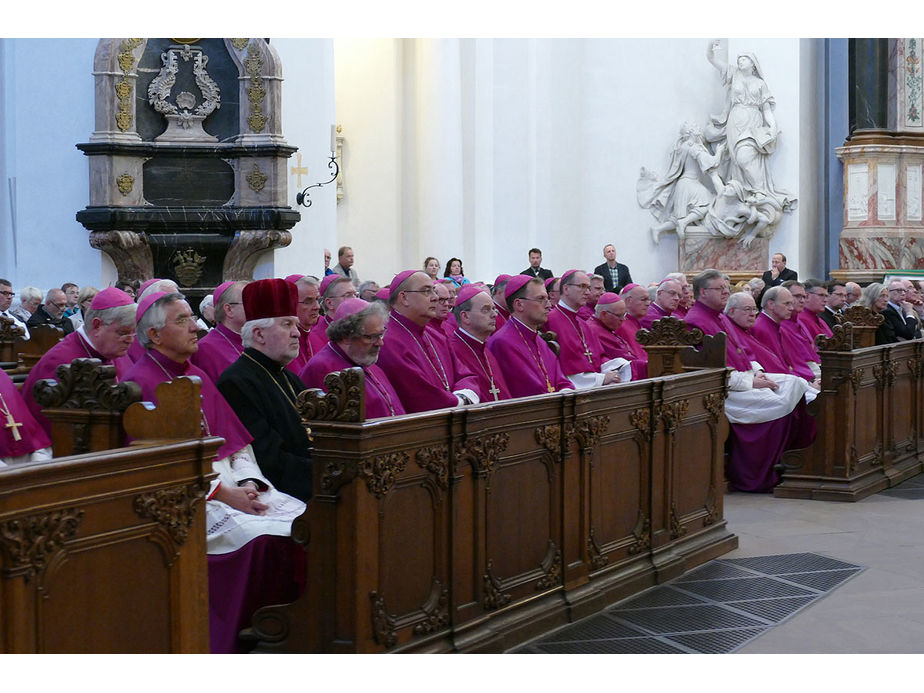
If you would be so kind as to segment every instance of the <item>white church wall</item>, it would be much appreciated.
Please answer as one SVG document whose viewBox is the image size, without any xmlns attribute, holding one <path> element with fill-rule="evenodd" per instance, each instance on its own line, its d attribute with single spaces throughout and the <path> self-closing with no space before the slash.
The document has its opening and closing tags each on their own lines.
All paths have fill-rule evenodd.
<svg viewBox="0 0 924 693">
<path fill-rule="evenodd" d="M 93 130 L 93 83 L 92 70 L 96 39 L 3 39 L 1 80 L 4 97 L 2 112 L 0 150 L 4 178 L 0 187 L 0 230 L 3 240 L 2 270 L 17 289 L 32 284 L 45 291 L 68 280 L 83 285 L 106 286 L 116 278 L 111 262 L 105 268 L 100 253 L 88 244 L 88 232 L 75 218 L 76 213 L 85 207 L 89 199 L 87 159 L 74 145 L 88 139 Z M 15 186 L 14 197 L 10 197 L 10 180 Z"/>
</svg>

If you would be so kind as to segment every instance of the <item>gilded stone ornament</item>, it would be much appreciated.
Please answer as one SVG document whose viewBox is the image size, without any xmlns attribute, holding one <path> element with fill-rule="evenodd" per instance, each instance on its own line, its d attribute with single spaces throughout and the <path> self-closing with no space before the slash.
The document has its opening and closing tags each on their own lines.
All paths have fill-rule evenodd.
<svg viewBox="0 0 924 693">
<path fill-rule="evenodd" d="M 131 128 L 133 121 L 131 96 L 133 89 L 127 78 L 136 61 L 131 51 L 142 43 L 142 39 L 133 38 L 122 41 L 117 59 L 123 75 L 114 87 L 119 103 L 116 115 L 116 124 L 123 133 Z"/>
<path fill-rule="evenodd" d="M 204 494 L 195 486 L 162 489 L 149 493 L 140 494 L 134 498 L 133 508 L 139 516 L 153 520 L 164 528 L 176 544 L 181 545 L 185 542 L 195 517 L 195 505 Z"/>
<path fill-rule="evenodd" d="M 296 406 L 303 420 L 307 421 L 316 420 L 346 422 L 359 422 L 364 420 L 365 375 L 361 368 L 357 367 L 328 374 L 324 381 L 325 392 L 319 389 L 308 389 L 301 392 L 297 398 Z"/>
<path fill-rule="evenodd" d="M 263 112 L 263 100 L 266 94 L 262 73 L 264 63 L 258 47 L 254 43 L 250 43 L 247 48 L 247 57 L 244 61 L 245 68 L 250 80 L 250 85 L 246 91 L 251 110 L 250 114 L 247 119 L 248 124 L 253 132 L 258 133 L 262 132 L 265 127 L 267 119 Z"/>
<path fill-rule="evenodd" d="M 249 38 L 231 38 L 230 41 L 233 47 L 238 51 L 242 50 L 247 47 L 250 40 Z"/>
<path fill-rule="evenodd" d="M 23 574 L 27 582 L 44 569 L 52 555 L 63 549 L 63 544 L 75 536 L 83 516 L 83 510 L 67 509 L 3 521 L 0 525 L 0 548 L 8 558 L 4 563 L 3 573 L 8 576 Z"/>
<path fill-rule="evenodd" d="M 256 163 L 254 163 L 251 172 L 246 177 L 249 186 L 253 191 L 258 193 L 262 191 L 268 179 L 268 177 L 261 171 Z"/>
<path fill-rule="evenodd" d="M 418 467 L 424 469 L 433 474 L 439 487 L 445 490 L 449 487 L 449 444 L 438 445 L 419 449 L 415 456 Z"/>
<path fill-rule="evenodd" d="M 397 635 L 395 631 L 395 627 L 396 619 L 394 615 L 388 614 L 384 598 L 374 590 L 370 592 L 371 607 L 371 613 L 374 640 L 378 644 L 390 648 L 397 644 Z"/>
<path fill-rule="evenodd" d="M 201 276 L 206 259 L 206 257 L 199 255 L 193 248 L 189 248 L 181 251 L 176 251 L 171 258 L 171 262 L 173 265 L 173 270 L 178 282 L 182 286 L 187 287 L 195 285 Z"/>
<path fill-rule="evenodd" d="M 125 196 L 132 192 L 135 178 L 127 173 L 123 173 L 118 178 L 116 182 L 119 190 L 122 195 Z"/>
</svg>

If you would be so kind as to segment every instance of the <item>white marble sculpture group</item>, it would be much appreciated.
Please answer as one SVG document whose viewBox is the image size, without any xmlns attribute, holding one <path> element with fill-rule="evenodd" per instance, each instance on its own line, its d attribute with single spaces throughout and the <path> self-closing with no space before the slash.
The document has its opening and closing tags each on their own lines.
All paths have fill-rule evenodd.
<svg viewBox="0 0 924 693">
<path fill-rule="evenodd" d="M 695 123 L 685 122 L 680 129 L 680 135 L 671 153 L 668 171 L 662 178 L 642 167 L 637 187 L 638 203 L 649 210 L 659 223 L 650 228 L 655 244 L 664 232 L 674 230 L 682 240 L 688 226 L 700 226 L 714 236 L 741 240 L 746 247 L 757 237 L 771 237 L 783 213 L 796 209 L 797 200 L 788 193 L 774 187 L 768 161 L 776 148 L 779 132 L 773 112 L 775 103 L 763 78 L 756 56 L 749 54 L 739 55 L 735 65 L 725 64 L 725 43 L 717 39 L 710 43 L 706 56 L 721 75 L 727 93 L 724 111 L 719 115 L 712 115 L 704 128 Z"/>
</svg>

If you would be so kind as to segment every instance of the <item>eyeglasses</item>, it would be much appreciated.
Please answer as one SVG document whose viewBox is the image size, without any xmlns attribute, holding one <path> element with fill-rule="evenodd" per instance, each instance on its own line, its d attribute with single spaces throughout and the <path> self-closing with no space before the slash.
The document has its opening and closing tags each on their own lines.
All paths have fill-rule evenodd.
<svg viewBox="0 0 924 693">
<path fill-rule="evenodd" d="M 318 298 L 308 298 L 302 301 L 299 301 L 300 304 L 303 305 L 309 306 L 318 304 Z"/>
<path fill-rule="evenodd" d="M 8 297 L 12 297 L 15 295 L 13 291 L 0 291 L 0 295 L 6 296 Z"/>
<path fill-rule="evenodd" d="M 428 288 L 415 290 L 403 290 L 402 293 L 410 293 L 433 294 L 437 293 L 435 287 Z"/>
<path fill-rule="evenodd" d="M 759 311 L 755 308 L 738 308 L 738 310 L 740 310 L 747 314 L 752 315 L 756 315 Z"/>
<path fill-rule="evenodd" d="M 547 296 L 540 297 L 530 298 L 526 297 L 522 297 L 518 300 L 534 301 L 540 303 L 549 303 L 551 299 Z"/>
<path fill-rule="evenodd" d="M 362 334 L 358 336 L 362 338 L 371 342 L 371 343 L 382 342 L 387 331 L 387 329 L 377 333 L 367 334 Z"/>
<path fill-rule="evenodd" d="M 67 307 L 67 301 L 59 303 L 55 301 L 52 305 L 60 309 L 63 309 Z"/>
<path fill-rule="evenodd" d="M 577 288 L 581 291 L 588 291 L 591 289 L 591 285 L 586 283 L 582 283 L 584 284 L 567 284 L 564 286 L 572 286 Z"/>
<path fill-rule="evenodd" d="M 450 298 L 438 298 L 438 303 L 441 304 L 446 305 L 450 302 Z"/>
<path fill-rule="evenodd" d="M 889 288 L 888 291 L 891 292 L 902 293 L 906 293 L 906 290 L 903 288 Z"/>
</svg>

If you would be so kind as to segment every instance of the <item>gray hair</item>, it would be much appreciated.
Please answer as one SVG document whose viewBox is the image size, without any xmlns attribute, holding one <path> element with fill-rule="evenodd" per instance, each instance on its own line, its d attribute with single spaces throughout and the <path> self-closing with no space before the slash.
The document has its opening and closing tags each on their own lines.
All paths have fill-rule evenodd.
<svg viewBox="0 0 924 693">
<path fill-rule="evenodd" d="M 702 290 L 707 287 L 707 283 L 715 279 L 719 279 L 728 280 L 727 276 L 718 270 L 709 268 L 703 271 L 694 277 L 693 282 L 693 286 L 694 298 L 698 299 Z"/>
<path fill-rule="evenodd" d="M 318 278 L 311 275 L 306 275 L 296 280 L 295 284 L 298 285 L 312 286 L 319 287 L 320 285 Z"/>
<path fill-rule="evenodd" d="M 231 299 L 235 297 L 232 293 L 233 290 L 238 290 L 238 298 L 240 301 L 240 292 L 249 282 L 245 280 L 237 280 L 223 291 L 214 305 L 214 313 L 215 321 L 222 324 L 226 321 L 226 317 L 223 307 L 232 302 Z"/>
<path fill-rule="evenodd" d="M 88 309 L 84 315 L 84 323 L 90 326 L 95 318 L 99 318 L 103 325 L 109 325 L 117 323 L 122 326 L 131 327 L 135 326 L 137 308 L 136 304 L 132 303 L 122 306 L 117 306 L 104 309 Z"/>
<path fill-rule="evenodd" d="M 213 294 L 209 293 L 200 301 L 199 305 L 199 309 L 200 313 L 204 312 L 206 308 L 210 307 L 214 308 L 213 303 Z"/>
<path fill-rule="evenodd" d="M 178 291 L 178 286 L 173 280 L 165 279 L 161 279 L 146 288 L 137 298 L 138 303 L 140 303 L 142 299 L 154 293 L 164 291 L 170 293 L 174 293 Z"/>
<path fill-rule="evenodd" d="M 253 329 L 266 329 L 270 327 L 274 324 L 275 318 L 269 318 L 263 318 L 245 322 L 241 331 L 242 345 L 246 348 L 253 346 Z"/>
<path fill-rule="evenodd" d="M 750 293 L 742 292 L 737 292 L 732 294 L 731 294 L 726 304 L 724 311 L 726 314 L 736 308 L 740 308 L 742 303 L 744 303 L 747 297 L 751 298 L 753 301 L 753 297 Z"/>
<path fill-rule="evenodd" d="M 669 279 L 678 281 L 682 286 L 687 283 L 686 276 L 683 272 L 673 272 L 666 275 L 663 280 Z"/>
<path fill-rule="evenodd" d="M 805 288 L 804 284 L 797 280 L 788 280 L 783 282 L 780 286 L 789 289 L 793 286 L 799 286 Z"/>
<path fill-rule="evenodd" d="M 887 291 L 885 285 L 879 282 L 873 282 L 862 289 L 860 297 L 857 302 L 861 305 L 863 305 L 872 310 L 875 303 L 881 295 L 883 291 Z"/>
<path fill-rule="evenodd" d="M 765 283 L 762 279 L 758 277 L 754 277 L 747 282 L 747 285 L 753 289 L 760 291 L 765 287 Z"/>
<path fill-rule="evenodd" d="M 171 292 L 155 301 L 144 313 L 137 322 L 136 329 L 136 335 L 140 344 L 147 349 L 151 341 L 147 333 L 150 328 L 158 330 L 162 329 L 166 323 L 166 312 L 168 305 L 177 301 L 181 301 L 185 300 L 185 296 L 177 292 Z M 89 322 L 89 315 L 86 321 Z"/>
<path fill-rule="evenodd" d="M 20 301 L 24 303 L 35 300 L 42 301 L 44 294 L 39 288 L 32 286 L 25 286 L 20 291 Z"/>
<path fill-rule="evenodd" d="M 326 333 L 331 342 L 337 343 L 344 340 L 361 336 L 363 333 L 362 325 L 368 317 L 376 315 L 381 317 L 387 320 L 388 312 L 384 305 L 379 302 L 375 303 L 370 303 L 368 307 L 362 310 L 345 317 L 336 320 L 327 328 Z"/>
<path fill-rule="evenodd" d="M 361 283 L 356 291 L 361 295 L 363 291 L 373 286 L 378 286 L 377 282 L 370 280 L 368 280 Z"/>
<path fill-rule="evenodd" d="M 764 309 L 769 301 L 778 301 L 777 297 L 784 289 L 788 290 L 788 288 L 780 285 L 769 288 L 765 293 L 764 292 L 760 308 Z"/>
</svg>

